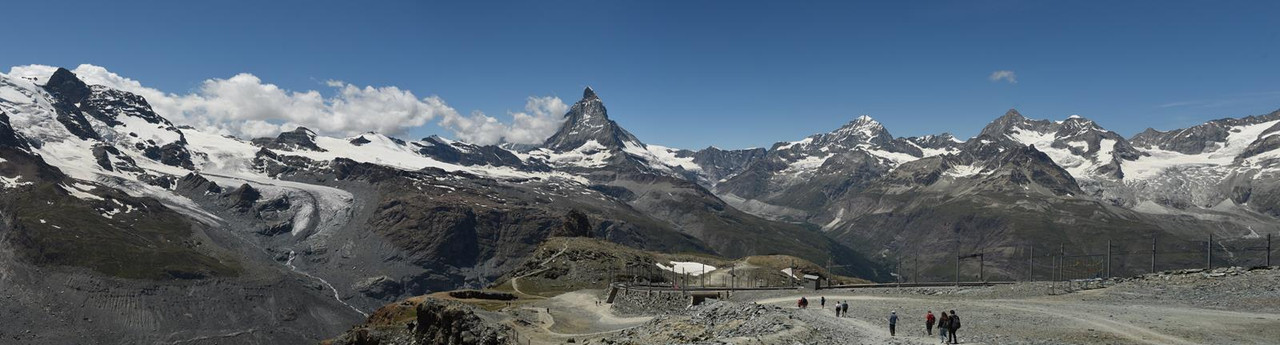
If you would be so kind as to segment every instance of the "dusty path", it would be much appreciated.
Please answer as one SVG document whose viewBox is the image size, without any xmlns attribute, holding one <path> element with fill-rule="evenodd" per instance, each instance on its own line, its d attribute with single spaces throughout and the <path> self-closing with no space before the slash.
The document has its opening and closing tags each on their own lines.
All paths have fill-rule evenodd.
<svg viewBox="0 0 1280 345">
<path fill-rule="evenodd" d="M 599 297 L 587 290 L 562 294 L 520 309 L 536 313 L 540 324 L 536 327 L 537 333 L 521 333 L 531 337 L 537 343 L 563 343 L 565 339 L 598 336 L 633 328 L 647 322 L 654 318 L 649 316 L 635 317 L 623 317 L 615 315 L 608 304 L 595 305 Z"/>
<path fill-rule="evenodd" d="M 818 318 L 829 318 L 838 325 L 843 327 L 852 326 L 858 329 L 858 331 L 863 337 L 857 340 L 863 343 L 888 344 L 889 343 L 899 344 L 904 342 L 914 344 L 936 344 L 940 341 L 934 337 L 910 334 L 907 326 L 899 329 L 896 336 L 891 336 L 887 328 L 887 322 L 873 324 L 872 322 L 857 318 L 849 317 L 833 318 L 833 310 L 815 309 L 806 309 L 799 312 L 812 315 Z M 763 304 L 776 304 L 774 303 L 760 303 Z M 794 302 L 790 300 L 785 302 Z"/>
<path fill-rule="evenodd" d="M 897 309 L 904 322 L 899 323 L 899 337 L 921 342 L 937 342 L 938 339 L 911 335 L 919 332 L 916 317 L 924 310 L 941 310 L 930 306 L 947 305 L 959 309 L 968 329 L 961 329 L 961 337 L 982 327 L 984 332 L 1019 340 L 1034 340 L 1037 336 L 1035 330 L 1007 326 L 1000 329 L 1000 324 L 1017 325 L 1020 320 L 1042 318 L 1050 320 L 1049 324 L 1076 325 L 1071 327 L 1056 327 L 1052 336 L 1080 336 L 1083 340 L 1063 340 L 1069 342 L 1098 338 L 1113 337 L 1123 343 L 1150 344 L 1192 344 L 1211 343 L 1222 339 L 1216 337 L 1225 333 L 1235 338 L 1230 342 L 1239 341 L 1259 343 L 1274 342 L 1268 336 L 1247 330 L 1280 324 L 1280 314 L 1255 313 L 1166 306 L 1101 304 L 1055 299 L 1006 299 L 944 300 L 925 298 L 842 294 L 838 295 L 825 295 L 828 301 L 851 300 L 851 317 L 849 324 L 859 327 L 866 333 L 883 338 L 889 335 L 882 319 L 888 315 L 883 309 Z M 756 303 L 792 307 L 800 295 L 756 299 Z M 809 310 L 800 312 L 820 312 L 834 318 L 832 310 Z M 975 317 L 988 324 L 977 324 Z M 966 317 L 965 312 L 975 316 Z"/>
<path fill-rule="evenodd" d="M 541 273 L 547 270 L 547 266 L 554 260 L 568 250 L 568 243 L 566 243 L 560 250 L 549 257 L 540 264 L 543 268 L 511 279 L 512 290 L 520 294 L 530 296 L 539 296 L 535 295 L 529 294 L 521 290 L 519 286 L 519 280 L 525 277 Z"/>
</svg>

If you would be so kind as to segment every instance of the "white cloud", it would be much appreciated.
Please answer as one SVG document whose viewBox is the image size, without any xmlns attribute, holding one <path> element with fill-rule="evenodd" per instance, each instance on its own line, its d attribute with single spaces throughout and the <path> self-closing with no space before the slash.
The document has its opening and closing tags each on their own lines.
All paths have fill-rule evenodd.
<svg viewBox="0 0 1280 345">
<path fill-rule="evenodd" d="M 496 119 L 479 112 L 474 112 L 469 116 L 447 115 L 441 120 L 440 125 L 452 131 L 461 140 L 478 144 L 494 144 L 504 142 L 523 144 L 540 144 L 553 134 L 564 121 L 563 116 L 570 107 L 557 97 L 548 96 L 546 97 L 528 97 L 524 112 L 511 113 L 512 119 L 511 124 L 503 124 Z"/>
<path fill-rule="evenodd" d="M 1017 77 L 1015 72 L 1011 70 L 999 70 L 993 72 L 989 75 L 988 79 L 993 82 L 1005 81 L 1011 84 L 1017 84 Z"/>
</svg>

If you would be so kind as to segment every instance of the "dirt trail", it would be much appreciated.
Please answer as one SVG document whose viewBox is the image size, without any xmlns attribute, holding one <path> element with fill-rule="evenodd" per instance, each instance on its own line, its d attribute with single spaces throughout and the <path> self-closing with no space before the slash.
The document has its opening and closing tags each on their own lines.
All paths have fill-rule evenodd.
<svg viewBox="0 0 1280 345">
<path fill-rule="evenodd" d="M 938 343 L 938 339 L 934 337 L 910 335 L 906 327 L 899 329 L 896 336 L 891 336 L 887 328 L 887 321 L 882 325 L 876 324 L 856 318 L 848 318 L 844 317 L 838 318 L 833 317 L 833 311 L 824 309 L 807 309 L 800 312 L 807 313 L 822 318 L 829 318 L 841 326 L 847 326 L 851 325 L 858 329 L 865 337 L 858 340 L 864 343 L 872 343 L 887 344 L 896 339 L 895 344 L 905 341 L 917 344 L 934 344 Z"/>
<path fill-rule="evenodd" d="M 1270 314 L 1165 306 L 1137 306 L 1093 304 L 1047 299 L 1012 300 L 945 300 L 946 305 L 956 305 L 1008 311 L 1016 320 L 1017 315 L 1037 314 L 1069 320 L 1083 326 L 1082 330 L 1105 332 L 1134 343 L 1153 344 L 1201 344 L 1205 339 L 1188 339 L 1153 328 L 1177 329 L 1179 325 L 1193 325 L 1202 330 L 1216 331 L 1233 329 L 1235 325 L 1243 323 L 1260 323 L 1280 321 L 1280 314 Z M 850 295 L 826 295 L 827 301 L 838 300 L 880 302 L 896 305 L 927 306 L 941 304 L 939 299 L 884 296 Z M 861 328 L 868 334 L 888 336 L 885 327 L 851 319 L 843 319 Z M 799 295 L 757 299 L 755 303 L 793 306 Z M 1161 324 L 1143 325 L 1154 321 L 1152 315 L 1158 316 Z M 921 341 L 937 341 L 921 337 L 908 337 Z"/>
<path fill-rule="evenodd" d="M 520 294 L 530 296 L 538 296 L 536 295 L 528 294 L 521 290 L 519 286 L 519 280 L 525 277 L 541 273 L 547 270 L 547 266 L 555 259 L 564 253 L 568 250 L 568 243 L 566 243 L 560 250 L 549 257 L 540 264 L 543 268 L 511 279 L 510 282 L 514 291 Z"/>
<path fill-rule="evenodd" d="M 538 333 L 525 335 L 534 336 L 537 343 L 562 343 L 564 339 L 597 336 L 633 328 L 654 319 L 648 316 L 640 317 L 621 317 L 614 314 L 608 304 L 595 305 L 599 297 L 588 291 L 578 291 L 559 295 L 520 309 L 536 312 L 541 324 L 537 327 Z"/>
<path fill-rule="evenodd" d="M 1196 344 L 1195 342 L 1154 331 L 1150 329 L 1123 322 L 1102 317 L 1097 313 L 1067 311 L 1065 308 L 1049 308 L 1021 301 L 1005 301 L 980 302 L 976 301 L 967 303 L 967 304 L 988 306 L 986 307 L 1013 309 L 1029 312 L 1046 314 L 1071 319 L 1135 341 L 1150 344 Z"/>
</svg>

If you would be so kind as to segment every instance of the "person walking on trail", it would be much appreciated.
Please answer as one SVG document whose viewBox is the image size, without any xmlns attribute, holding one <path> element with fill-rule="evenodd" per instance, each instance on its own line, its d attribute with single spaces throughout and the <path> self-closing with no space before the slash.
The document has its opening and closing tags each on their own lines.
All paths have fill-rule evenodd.
<svg viewBox="0 0 1280 345">
<path fill-rule="evenodd" d="M 927 335 L 932 336 L 932 332 L 936 319 L 934 315 L 931 310 L 927 312 L 925 317 L 926 329 Z"/>
<path fill-rule="evenodd" d="M 836 318 L 841 316 L 841 304 L 840 302 L 836 302 L 835 304 L 834 302 L 834 308 Z"/>
<path fill-rule="evenodd" d="M 803 309 L 807 307 L 808 302 L 806 298 L 805 297 L 801 297 L 798 302 L 798 308 Z"/>
<path fill-rule="evenodd" d="M 888 319 L 889 323 L 889 328 L 891 335 L 892 336 L 896 336 L 896 324 L 898 320 L 898 316 L 896 315 L 896 311 L 891 311 L 891 313 Z"/>
<path fill-rule="evenodd" d="M 944 344 L 948 343 L 948 333 L 950 326 L 950 318 L 944 310 L 940 315 L 938 322 L 938 331 L 941 343 Z"/>
<path fill-rule="evenodd" d="M 841 303 L 841 315 L 847 318 L 847 314 L 849 309 L 849 304 L 845 301 Z"/>
<path fill-rule="evenodd" d="M 825 301 L 825 296 L 821 296 L 820 299 L 820 304 L 821 308 L 825 309 L 825 305 L 826 299 Z"/>
<path fill-rule="evenodd" d="M 957 331 L 961 326 L 960 319 L 958 315 L 956 315 L 955 311 L 951 309 L 949 320 L 949 339 L 951 344 L 958 344 L 957 335 Z"/>
</svg>

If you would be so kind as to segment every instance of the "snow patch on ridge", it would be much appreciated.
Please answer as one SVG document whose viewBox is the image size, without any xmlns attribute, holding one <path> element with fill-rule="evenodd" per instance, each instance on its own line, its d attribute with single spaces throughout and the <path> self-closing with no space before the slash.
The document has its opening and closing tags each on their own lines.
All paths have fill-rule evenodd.
<svg viewBox="0 0 1280 345">
<path fill-rule="evenodd" d="M 708 265 L 696 262 L 691 262 L 671 261 L 668 266 L 661 263 L 655 263 L 656 266 L 664 270 L 682 274 L 687 274 L 691 276 L 699 276 L 703 274 L 711 272 L 717 269 L 715 266 Z"/>
</svg>

